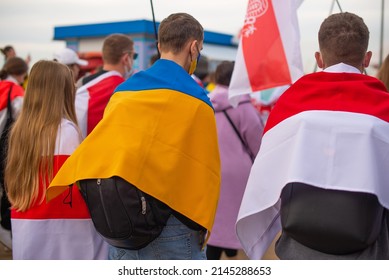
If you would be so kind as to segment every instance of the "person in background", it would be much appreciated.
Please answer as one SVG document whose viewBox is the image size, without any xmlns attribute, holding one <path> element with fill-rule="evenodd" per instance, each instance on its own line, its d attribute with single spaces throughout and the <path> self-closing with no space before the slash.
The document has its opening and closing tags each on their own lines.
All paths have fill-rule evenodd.
<svg viewBox="0 0 389 280">
<path fill-rule="evenodd" d="M 13 122 L 18 116 L 22 106 L 24 94 L 24 89 L 20 85 L 24 80 L 28 70 L 27 63 L 22 59 L 18 57 L 12 57 L 7 60 L 3 68 L 0 72 L 0 133 L 8 133 L 8 131 L 4 131 L 7 127 L 8 114 L 11 113 L 10 117 Z M 0 149 L 2 152 L 0 156 L 0 169 L 1 209 L 0 236 L 0 242 L 10 249 L 12 248 L 11 235 L 10 205 L 4 187 L 4 164 L 6 153 L 6 143 L 0 143 L 4 144 Z M 8 107 L 8 100 L 9 102 L 10 107 Z M 12 110 L 9 113 L 8 109 Z"/>
<path fill-rule="evenodd" d="M 80 59 L 76 52 L 73 50 L 69 48 L 64 48 L 54 53 L 54 60 L 66 65 L 71 69 L 75 83 L 76 83 L 79 77 L 80 67 L 80 66 L 84 66 L 88 65 L 88 61 L 86 60 Z"/>
<path fill-rule="evenodd" d="M 9 45 L 8 45 L 1 49 L 0 50 L 4 56 L 4 62 L 5 62 L 9 59 L 17 56 L 16 52 L 13 46 Z M 26 89 L 28 82 L 28 74 L 27 76 L 26 74 L 24 80 L 19 84 L 25 89 Z M 25 61 L 28 67 L 29 66 L 31 59 L 31 57 L 29 53 L 25 60 Z"/>
<path fill-rule="evenodd" d="M 203 45 L 204 31 L 200 23 L 186 12 L 168 15 L 159 26 L 158 47 L 162 57 L 146 70 L 138 72 L 117 87 L 107 106 L 102 120 L 61 168 L 48 189 L 48 195 L 52 196 L 65 189 L 68 184 L 89 178 L 109 178 L 116 176 L 122 178 L 140 190 L 161 201 L 171 208 L 172 212 L 160 235 L 141 249 L 135 250 L 110 246 L 109 259 L 125 259 L 149 260 L 168 259 L 206 259 L 206 230 L 210 231 L 214 220 L 219 193 L 220 179 L 220 164 L 216 125 L 213 108 L 205 90 L 196 83 L 191 77 L 196 67 L 197 60 Z"/>
<path fill-rule="evenodd" d="M 234 62 L 230 61 L 223 61 L 217 66 L 215 74 L 216 85 L 213 91 L 209 95 L 215 110 L 215 114 L 218 133 L 218 138 L 221 163 L 221 189 L 215 221 L 207 247 L 207 258 L 210 260 L 219 260 L 223 251 L 229 257 L 233 257 L 237 255 L 237 251 L 241 246 L 235 232 L 235 224 L 237 219 L 239 208 L 253 161 L 259 149 L 263 130 L 263 126 L 259 114 L 251 103 L 249 94 L 242 96 L 241 100 L 237 107 L 233 109 L 228 100 L 228 90 L 234 66 Z"/>
<path fill-rule="evenodd" d="M 204 82 L 207 77 L 209 73 L 209 62 L 207 57 L 203 55 L 202 55 L 198 58 L 195 72 L 192 74 L 192 78 L 201 86 L 205 88 L 206 84 Z"/>
<path fill-rule="evenodd" d="M 80 143 L 82 138 L 77 123 L 74 106 L 75 90 L 73 75 L 70 69 L 64 65 L 57 62 L 43 60 L 34 64 L 31 70 L 29 85 L 25 95 L 23 108 L 11 131 L 5 173 L 6 188 L 12 207 L 11 217 L 12 227 L 13 259 L 63 259 L 67 260 L 80 259 L 107 259 L 107 245 L 95 230 L 85 203 L 78 190 L 77 185 L 69 185 L 66 193 L 47 203 L 45 195 L 46 190 L 51 180 L 64 162 Z"/>
<path fill-rule="evenodd" d="M 213 72 L 210 72 L 207 76 L 204 81 L 205 87 L 205 89 L 209 92 L 213 91 L 216 85 L 215 78 L 215 71 L 211 71 Z"/>
<path fill-rule="evenodd" d="M 151 67 L 159 58 L 159 54 L 157 53 L 155 54 L 153 54 L 150 58 L 149 63 L 149 67 Z"/>
<path fill-rule="evenodd" d="M 4 56 L 5 63 L 9 58 L 10 58 L 18 56 L 17 55 L 15 50 L 12 45 L 8 45 L 1 49 L 0 50 Z M 25 60 L 25 61 L 28 66 L 31 60 L 31 56 L 29 55 L 28 55 Z"/>
<path fill-rule="evenodd" d="M 3 48 L 1 49 L 0 50 L 4 56 L 5 63 L 9 58 L 16 57 L 16 52 L 14 48 L 12 46 L 8 45 Z"/>
<path fill-rule="evenodd" d="M 389 54 L 388 54 L 385 59 L 378 71 L 376 77 L 383 82 L 386 87 L 386 88 L 389 92 Z"/>
<path fill-rule="evenodd" d="M 78 121 L 83 137 L 86 137 L 94 128 L 101 119 L 105 108 L 115 88 L 131 75 L 134 61 L 138 56 L 134 49 L 134 44 L 132 39 L 128 36 L 121 34 L 113 34 L 105 38 L 102 49 L 103 63 L 103 69 L 96 73 L 85 77 L 81 80 L 81 85 L 78 89 L 76 95 L 76 112 Z"/>
<path fill-rule="evenodd" d="M 253 165 L 242 202 L 237 222 L 237 234 L 247 254 L 253 259 L 260 259 L 275 237 L 281 230 L 281 234 L 275 245 L 275 252 L 280 259 L 389 259 L 389 198 L 388 194 L 389 176 L 389 96 L 382 82 L 373 77 L 362 74 L 369 65 L 372 53 L 368 51 L 369 31 L 362 18 L 352 13 L 345 12 L 330 15 L 322 23 L 318 33 L 319 51 L 315 53 L 317 64 L 323 71 L 305 75 L 293 84 L 281 95 L 272 111 L 266 124 L 260 150 Z"/>
</svg>

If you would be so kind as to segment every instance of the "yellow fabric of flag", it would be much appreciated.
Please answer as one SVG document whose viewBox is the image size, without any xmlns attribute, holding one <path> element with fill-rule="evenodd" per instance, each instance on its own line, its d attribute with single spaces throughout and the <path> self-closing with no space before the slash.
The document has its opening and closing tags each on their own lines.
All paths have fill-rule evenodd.
<svg viewBox="0 0 389 280">
<path fill-rule="evenodd" d="M 212 107 L 197 98 L 172 89 L 154 89 L 135 91 L 120 91 L 115 93 L 108 104 L 102 120 L 63 165 L 51 183 L 47 191 L 47 199 L 52 199 L 68 188 L 68 186 L 83 179 L 121 177 L 136 186 L 141 190 L 162 201 L 174 209 L 211 231 L 215 215 L 219 194 L 220 178 L 220 163 L 215 119 Z"/>
</svg>

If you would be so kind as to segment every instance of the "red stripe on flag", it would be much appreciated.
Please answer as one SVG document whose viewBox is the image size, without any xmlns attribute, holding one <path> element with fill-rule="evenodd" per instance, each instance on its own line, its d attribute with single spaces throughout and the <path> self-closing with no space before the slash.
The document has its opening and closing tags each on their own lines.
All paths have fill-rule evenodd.
<svg viewBox="0 0 389 280">
<path fill-rule="evenodd" d="M 89 211 L 76 185 L 73 185 L 70 193 L 70 186 L 68 191 L 66 191 L 54 199 L 50 200 L 50 202 L 43 201 L 43 203 L 39 205 L 35 205 L 27 211 L 23 212 L 12 210 L 11 217 L 14 219 L 86 219 L 90 218 Z M 58 155 L 54 157 L 54 176 L 58 171 L 63 164 L 69 156 L 67 155 Z M 46 191 L 41 184 L 40 195 L 42 191 Z M 71 206 L 69 203 L 71 200 Z"/>
<path fill-rule="evenodd" d="M 265 127 L 265 133 L 272 128 L 284 120 L 302 112 L 310 110 L 316 110 L 339 111 L 366 114 L 382 119 L 384 121 L 389 122 L 389 98 L 384 86 L 380 81 L 375 78 L 366 75 L 346 73 L 334 73 L 319 72 L 310 74 L 301 78 L 281 96 L 270 114 Z"/>
<path fill-rule="evenodd" d="M 109 100 L 117 86 L 123 82 L 124 82 L 124 78 L 114 75 L 116 76 L 111 76 L 106 78 L 98 83 L 88 88 L 90 98 L 88 106 L 88 115 L 87 134 L 89 134 L 99 122 L 102 119 L 105 108 Z"/>
<path fill-rule="evenodd" d="M 272 0 L 250 0 L 248 6 L 244 27 L 242 31 L 242 48 L 246 66 L 252 90 L 256 91 L 267 88 L 270 88 L 291 83 L 291 76 L 289 71 L 288 64 L 273 7 Z"/>
</svg>

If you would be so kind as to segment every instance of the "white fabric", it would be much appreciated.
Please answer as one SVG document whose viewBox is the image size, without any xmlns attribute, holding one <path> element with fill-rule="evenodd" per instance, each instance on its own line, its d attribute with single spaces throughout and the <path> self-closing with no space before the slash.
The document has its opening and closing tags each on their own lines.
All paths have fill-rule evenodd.
<svg viewBox="0 0 389 280">
<path fill-rule="evenodd" d="M 107 259 L 108 255 L 108 244 L 102 240 L 101 236 L 96 231 L 91 219 L 74 219 L 66 218 L 44 219 L 22 219 L 12 218 L 12 227 L 13 259 L 19 260 L 23 259 L 27 260 L 36 259 L 51 259 L 56 260 L 61 259 L 65 260 L 78 259 L 84 259 L 88 260 L 95 259 Z M 75 124 L 63 118 L 58 131 L 56 142 L 55 155 L 70 155 L 81 142 L 80 135 Z"/>
<path fill-rule="evenodd" d="M 57 155 L 71 155 L 81 142 L 82 141 L 81 136 L 78 129 L 74 123 L 66 119 L 62 119 L 57 135 L 55 151 L 54 154 Z"/>
<path fill-rule="evenodd" d="M 239 43 L 235 61 L 234 68 L 229 88 L 229 99 L 230 103 L 233 107 L 237 107 L 241 99 L 242 95 L 247 94 L 253 92 L 249 78 L 247 68 L 245 62 L 242 44 L 242 40 L 241 38 Z"/>
<path fill-rule="evenodd" d="M 273 6 L 284 48 L 284 49 L 288 63 L 289 70 L 291 77 L 293 83 L 303 75 L 303 66 L 300 45 L 300 33 L 298 19 L 297 14 L 297 10 L 300 6 L 303 0 L 291 0 L 287 1 L 283 0 L 273 0 Z"/>
<path fill-rule="evenodd" d="M 12 219 L 12 230 L 22 234 L 13 234 L 13 260 L 20 260 L 22 259 L 27 260 L 37 259 L 58 260 L 80 260 L 107 259 L 108 255 L 108 247 L 107 243 L 101 241 L 101 237 L 97 234 L 92 221 L 89 219 L 52 219 L 42 220 Z M 95 245 L 100 244 L 100 249 Z M 28 232 L 33 233 L 29 235 Z"/>
<path fill-rule="evenodd" d="M 12 116 L 15 120 L 17 118 L 21 110 L 23 102 L 24 97 L 22 96 L 16 96 L 18 97 L 13 98 L 11 102 L 12 110 Z M 6 107 L 2 110 L 0 112 L 0 132 L 3 131 L 6 122 L 7 116 L 7 104 Z M 8 75 L 6 79 L 4 80 L 12 82 L 17 85 L 19 84 L 17 80 L 11 75 Z"/>
<path fill-rule="evenodd" d="M 89 101 L 90 97 L 88 89 L 94 86 L 106 78 L 113 76 L 123 76 L 119 72 L 115 71 L 109 71 L 100 75 L 94 79 L 77 89 L 76 93 L 75 104 L 77 118 L 78 122 L 78 125 L 80 128 L 84 139 L 87 135 L 88 115 L 88 111 Z"/>
<path fill-rule="evenodd" d="M 23 103 L 23 96 L 17 96 L 11 101 L 12 111 L 12 115 L 15 120 L 18 116 L 21 110 Z M 3 131 L 6 121 L 7 117 L 7 107 L 4 108 L 4 109 L 0 111 L 0 131 Z"/>
<path fill-rule="evenodd" d="M 237 234 L 248 256 L 253 259 L 260 259 L 274 238 L 281 228 L 279 217 L 279 198 L 283 187 L 290 182 L 302 182 L 327 189 L 343 190 L 372 193 L 376 195 L 383 206 L 389 208 L 389 143 L 389 123 L 370 115 L 356 113 L 333 111 L 306 111 L 286 119 L 265 133 L 259 152 L 252 168 L 238 217 L 237 226 Z"/>
<path fill-rule="evenodd" d="M 8 75 L 6 79 L 4 80 L 12 82 L 16 84 L 20 84 L 19 83 L 12 75 Z"/>
<path fill-rule="evenodd" d="M 340 64 L 333 65 L 328 67 L 323 70 L 323 72 L 336 73 L 350 73 L 361 74 L 360 70 L 350 65 L 343 63 L 338 63 Z"/>
<path fill-rule="evenodd" d="M 300 45 L 300 34 L 297 14 L 297 10 L 303 0 L 292 0 L 288 1 L 280 0 L 263 0 L 266 1 L 272 1 L 274 11 L 279 30 L 291 77 L 293 83 L 303 75 L 303 69 Z M 253 93 L 259 89 L 252 89 L 245 63 L 244 55 L 242 45 L 242 38 L 241 36 L 239 43 L 238 49 L 235 61 L 236 61 L 229 88 L 229 99 L 232 106 L 236 107 L 240 100 L 241 95 Z M 257 73 L 257 75 L 266 75 L 266 73 Z M 256 42 L 259 44 L 262 42 Z"/>
</svg>

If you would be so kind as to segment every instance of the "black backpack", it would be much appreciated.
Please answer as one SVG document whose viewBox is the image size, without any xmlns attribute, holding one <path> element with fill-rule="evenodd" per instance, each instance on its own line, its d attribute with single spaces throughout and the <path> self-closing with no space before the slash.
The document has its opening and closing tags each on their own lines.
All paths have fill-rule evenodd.
<svg viewBox="0 0 389 280">
<path fill-rule="evenodd" d="M 379 202 L 376 195 L 368 193 L 324 189 L 301 183 L 289 183 L 283 189 L 281 195 L 281 220 L 283 233 L 289 236 L 298 242 L 312 249 L 329 254 L 341 255 L 354 253 L 365 249 L 376 241 L 380 233 L 382 224 L 385 217 L 385 209 Z"/>
<path fill-rule="evenodd" d="M 130 183 L 119 177 L 115 176 L 107 179 L 89 179 L 78 181 L 80 191 L 88 207 L 92 220 L 97 231 L 110 245 L 117 247 L 133 250 L 138 250 L 146 246 L 159 236 L 165 226 L 167 221 L 172 213 L 171 208 L 162 202 L 143 192 Z"/>
<path fill-rule="evenodd" d="M 7 153 L 9 132 L 14 121 L 12 116 L 11 95 L 13 84 L 11 86 L 8 92 L 7 107 L 7 116 L 5 125 L 0 137 L 0 185 L 3 190 L 3 194 L 1 198 L 1 226 L 7 230 L 11 230 L 10 209 L 11 205 L 9 201 L 5 190 L 4 181 L 4 174 L 5 164 Z"/>
</svg>

